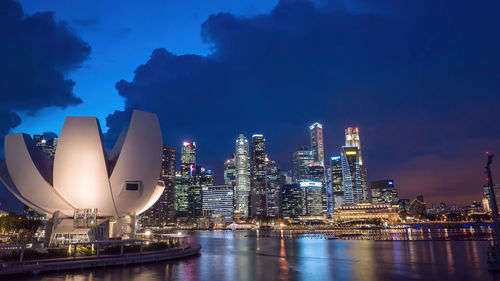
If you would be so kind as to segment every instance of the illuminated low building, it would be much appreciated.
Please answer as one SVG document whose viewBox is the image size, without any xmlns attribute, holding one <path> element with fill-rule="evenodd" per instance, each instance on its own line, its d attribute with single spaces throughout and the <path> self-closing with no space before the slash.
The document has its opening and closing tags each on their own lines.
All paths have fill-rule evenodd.
<svg viewBox="0 0 500 281">
<path fill-rule="evenodd" d="M 396 221 L 398 218 L 399 206 L 391 204 L 379 204 L 361 203 L 363 204 L 351 205 L 346 205 L 336 208 L 332 218 L 337 221 L 352 221 L 363 220 L 380 219 L 386 221 Z"/>
</svg>

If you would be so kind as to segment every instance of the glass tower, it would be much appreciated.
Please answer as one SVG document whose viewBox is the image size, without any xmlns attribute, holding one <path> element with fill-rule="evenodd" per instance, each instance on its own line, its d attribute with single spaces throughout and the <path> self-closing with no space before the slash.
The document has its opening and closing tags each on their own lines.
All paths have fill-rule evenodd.
<svg viewBox="0 0 500 281">
<path fill-rule="evenodd" d="M 248 141 L 244 135 L 240 133 L 236 141 L 235 168 L 236 170 L 235 199 L 235 211 L 238 211 L 246 219 L 249 215 L 249 199 L 251 182 L 250 179 L 250 164 L 249 145 Z"/>
<path fill-rule="evenodd" d="M 266 216 L 266 181 L 267 175 L 266 171 L 267 165 L 266 161 L 265 144 L 265 139 L 263 135 L 259 134 L 254 134 L 252 137 L 252 152 L 251 167 L 251 182 L 252 192 L 251 194 L 252 202 L 251 206 L 252 210 L 252 218 L 261 218 Z"/>
</svg>

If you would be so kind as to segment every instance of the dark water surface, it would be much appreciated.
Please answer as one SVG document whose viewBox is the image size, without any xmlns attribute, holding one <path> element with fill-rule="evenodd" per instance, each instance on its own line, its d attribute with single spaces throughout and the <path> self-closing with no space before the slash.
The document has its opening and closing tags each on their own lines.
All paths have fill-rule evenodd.
<svg viewBox="0 0 500 281">
<path fill-rule="evenodd" d="M 202 245 L 201 256 L 174 262 L 164 262 L 140 265 L 38 275 L 32 278 L 17 278 L 14 280 L 116 281 L 183 280 L 367 280 L 500 280 L 500 274 L 495 275 L 487 271 L 487 241 L 383 241 L 331 240 L 308 238 L 290 239 L 245 237 L 251 232 L 239 231 L 194 232 L 191 241 Z"/>
</svg>

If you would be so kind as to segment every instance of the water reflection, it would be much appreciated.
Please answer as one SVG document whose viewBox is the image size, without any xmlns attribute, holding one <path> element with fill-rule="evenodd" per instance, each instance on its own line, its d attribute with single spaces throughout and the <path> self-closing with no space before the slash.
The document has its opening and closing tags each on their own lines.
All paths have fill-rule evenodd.
<svg viewBox="0 0 500 281">
<path fill-rule="evenodd" d="M 236 231 L 219 231 L 215 232 L 193 232 L 193 241 L 202 245 L 202 254 L 198 257 L 172 262 L 155 263 L 142 265 L 78 271 L 70 273 L 47 274 L 20 280 L 85 281 L 186 280 L 348 280 L 497 280 L 495 275 L 488 273 L 486 266 L 487 241 L 379 241 L 331 240 L 312 238 L 287 238 L 297 233 L 276 232 L 274 238 L 253 238 L 254 232 Z M 415 230 L 415 232 L 407 231 L 407 236 L 427 236 L 428 231 Z M 383 235 L 391 235 L 385 230 Z M 443 229 L 439 233 L 446 235 Z"/>
</svg>

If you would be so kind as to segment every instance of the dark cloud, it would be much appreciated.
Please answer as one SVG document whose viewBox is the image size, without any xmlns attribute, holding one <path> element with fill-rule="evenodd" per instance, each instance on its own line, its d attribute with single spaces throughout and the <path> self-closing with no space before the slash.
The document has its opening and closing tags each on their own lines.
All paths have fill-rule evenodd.
<svg viewBox="0 0 500 281">
<path fill-rule="evenodd" d="M 90 51 L 90 46 L 75 35 L 66 22 L 59 22 L 54 19 L 54 14 L 50 12 L 37 13 L 30 15 L 25 15 L 20 4 L 10 0 L 2 0 L 0 4 L 0 36 L 2 44 L 0 45 L 0 146 L 3 150 L 3 138 L 10 130 L 22 122 L 16 112 L 24 112 L 28 114 L 33 114 L 46 107 L 58 107 L 63 108 L 81 103 L 81 99 L 74 95 L 73 90 L 75 83 L 65 77 L 68 72 L 77 69 L 88 58 Z M 2 189 L 1 193 L 8 192 Z"/>
<path fill-rule="evenodd" d="M 83 61 L 87 59 L 91 48 L 73 33 L 65 22 L 58 22 L 54 20 L 54 16 L 52 12 L 37 13 L 30 15 L 24 15 L 22 8 L 16 1 L 1 1 L 0 6 L 0 37 L 4 43 L 0 45 L 0 59 L 2 63 L 0 67 L 0 97 L 2 101 L 0 105 L 0 110 L 7 112 L 11 115 L 16 111 L 22 111 L 32 114 L 43 108 L 54 106 L 63 108 L 69 105 L 75 105 L 81 103 L 81 99 L 75 96 L 73 92 L 74 81 L 65 78 L 66 73 L 79 67 Z M 2 123 L 0 131 L 4 133 L 14 126 L 20 123 Z"/>
<path fill-rule="evenodd" d="M 482 183 L 482 166 L 477 170 L 470 165 L 480 164 L 483 150 L 495 148 L 500 134 L 497 125 L 500 118 L 499 107 L 500 49 L 500 20 L 496 14 L 499 4 L 493 1 L 474 3 L 467 1 L 321 1 L 321 8 L 306 0 L 282 0 L 270 13 L 249 18 L 243 18 L 223 13 L 212 15 L 203 23 L 201 36 L 213 51 L 207 56 L 173 54 L 164 49 L 156 49 L 147 62 L 137 68 L 133 81 L 121 81 L 116 84 L 119 94 L 125 98 L 127 111 L 136 108 L 159 113 L 166 144 L 178 146 L 183 138 L 193 138 L 197 141 L 200 161 L 216 171 L 220 180 L 222 172 L 222 160 L 233 152 L 235 139 L 239 133 L 264 133 L 268 141 L 268 155 L 285 168 L 290 168 L 293 148 L 308 143 L 306 127 L 316 120 L 324 124 L 327 154 L 336 154 L 343 143 L 343 129 L 348 126 L 360 126 L 365 159 L 370 180 L 393 176 L 401 185 L 402 196 L 411 197 L 423 190 L 429 198 L 447 200 L 479 199 Z M 121 128 L 120 111 L 107 118 L 112 133 Z M 431 179 L 441 174 L 440 184 Z M 455 174 L 470 175 L 456 180 Z M 456 190 L 455 197 L 445 190 Z M 429 179 L 423 180 L 421 175 L 428 175 Z"/>
</svg>

